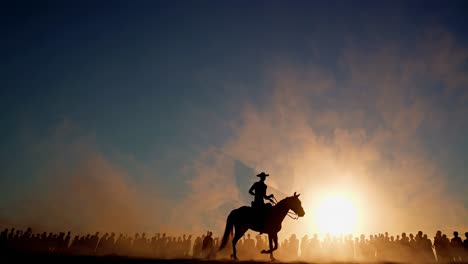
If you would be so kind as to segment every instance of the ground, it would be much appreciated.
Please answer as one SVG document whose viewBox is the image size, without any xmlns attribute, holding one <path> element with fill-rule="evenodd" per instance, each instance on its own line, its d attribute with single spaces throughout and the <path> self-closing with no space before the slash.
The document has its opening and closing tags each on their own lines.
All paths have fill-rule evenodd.
<svg viewBox="0 0 468 264">
<path fill-rule="evenodd" d="M 4 256 L 0 258 L 7 261 L 2 263 L 24 263 L 32 261 L 34 263 L 45 263 L 49 264 L 56 263 L 99 263 L 122 264 L 198 264 L 220 264 L 241 262 L 244 264 L 259 264 L 270 263 L 272 262 L 252 261 L 239 261 L 217 260 L 182 259 L 160 259 L 138 258 L 132 258 L 116 256 L 107 256 L 103 257 L 91 256 L 73 256 L 29 255 L 17 255 L 13 256 Z M 287 263 L 304 264 L 308 264 L 305 262 L 289 262 Z M 280 261 L 276 261 L 273 263 L 284 263 Z M 460 264 L 460 262 L 456 263 Z"/>
</svg>

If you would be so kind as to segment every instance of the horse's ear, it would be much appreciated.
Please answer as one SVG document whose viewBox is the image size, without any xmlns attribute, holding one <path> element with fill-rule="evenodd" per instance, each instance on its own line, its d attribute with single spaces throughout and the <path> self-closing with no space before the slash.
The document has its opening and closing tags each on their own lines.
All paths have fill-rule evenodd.
<svg viewBox="0 0 468 264">
<path fill-rule="evenodd" d="M 299 197 L 301 195 L 299 194 L 298 193 L 296 197 Z"/>
<path fill-rule="evenodd" d="M 294 197 L 296 197 L 297 196 L 295 191 L 294 193 Z"/>
</svg>

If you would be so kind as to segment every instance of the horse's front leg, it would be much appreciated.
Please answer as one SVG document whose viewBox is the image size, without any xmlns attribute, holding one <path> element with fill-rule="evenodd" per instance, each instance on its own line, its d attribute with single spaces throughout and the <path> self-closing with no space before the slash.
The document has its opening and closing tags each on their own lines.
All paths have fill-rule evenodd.
<svg viewBox="0 0 468 264">
<path fill-rule="evenodd" d="M 274 247 L 272 247 L 272 243 L 270 242 L 270 258 L 273 262 L 274 261 L 276 260 L 273 255 L 273 251 L 277 250 L 278 248 L 278 238 L 277 233 L 272 233 L 274 234 L 269 235 L 270 239 L 271 242 L 272 240 L 274 243 Z"/>
</svg>

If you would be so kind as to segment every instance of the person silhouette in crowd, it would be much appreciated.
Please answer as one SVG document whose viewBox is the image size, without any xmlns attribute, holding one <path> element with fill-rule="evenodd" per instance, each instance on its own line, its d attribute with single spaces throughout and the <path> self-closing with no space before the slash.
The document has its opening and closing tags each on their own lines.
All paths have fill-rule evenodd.
<svg viewBox="0 0 468 264">
<path fill-rule="evenodd" d="M 463 254 L 463 260 L 464 262 L 468 262 L 468 232 L 465 232 L 465 240 L 463 242 L 463 248 L 462 252 L 463 250 L 462 256 Z"/>
<path fill-rule="evenodd" d="M 7 250 L 8 240 L 8 228 L 5 228 L 4 231 L 1 232 L 0 237 L 0 254 Z"/>
<path fill-rule="evenodd" d="M 450 248 L 450 241 L 447 236 L 448 235 L 444 234 L 442 236 L 443 252 L 445 261 L 449 261 L 451 257 Z"/>
<path fill-rule="evenodd" d="M 409 246 L 409 242 L 410 242 L 408 237 L 407 237 L 405 232 L 403 232 L 399 241 L 400 241 L 401 244 L 405 246 Z"/>
<path fill-rule="evenodd" d="M 464 261 L 467 262 L 468 262 L 468 232 L 465 232 L 465 240 L 463 241 L 464 257 Z"/>
<path fill-rule="evenodd" d="M 95 252 L 96 249 L 98 245 L 100 237 L 99 239 L 100 232 L 96 232 L 95 235 L 90 238 L 89 243 L 90 241 L 89 246 L 90 248 L 89 249 L 90 251 Z"/>
<path fill-rule="evenodd" d="M 457 231 L 453 232 L 454 237 L 451 240 L 450 244 L 451 252 L 451 257 L 454 262 L 462 261 L 462 255 L 463 243 L 461 239 L 458 235 L 459 235 Z"/>
<path fill-rule="evenodd" d="M 255 253 L 255 240 L 251 238 L 250 232 L 248 235 L 247 233 L 247 239 L 244 240 L 244 245 L 246 256 L 246 258 L 250 259 L 253 258 L 253 257 Z"/>
<path fill-rule="evenodd" d="M 64 252 L 66 252 L 70 244 L 71 236 L 71 231 L 68 231 L 63 243 L 62 248 Z"/>
<path fill-rule="evenodd" d="M 306 253 L 308 250 L 309 244 L 309 240 L 308 235 L 304 235 L 301 239 L 300 245 L 301 251 L 301 258 L 303 259 L 305 258 L 307 254 Z"/>
<path fill-rule="evenodd" d="M 297 258 L 299 249 L 299 241 L 296 236 L 295 234 L 292 234 L 289 239 L 288 243 L 289 247 L 289 253 L 291 257 L 296 258 Z"/>
<path fill-rule="evenodd" d="M 188 238 L 185 243 L 185 256 L 188 257 L 189 255 L 190 250 L 192 243 L 192 235 L 189 235 Z"/>
<path fill-rule="evenodd" d="M 261 235 L 256 235 L 256 249 L 258 252 L 262 252 L 260 251 L 263 250 L 266 245 L 263 244 L 263 240 Z"/>
<path fill-rule="evenodd" d="M 436 233 L 435 238 L 434 236 L 433 246 L 435 250 L 437 260 L 440 261 L 442 260 L 443 256 L 443 248 L 442 233 L 439 229 Z"/>
<path fill-rule="evenodd" d="M 212 257 L 214 242 L 213 244 L 212 232 L 208 231 L 206 236 L 204 238 L 202 244 L 202 251 L 203 257 L 208 259 Z"/>
</svg>

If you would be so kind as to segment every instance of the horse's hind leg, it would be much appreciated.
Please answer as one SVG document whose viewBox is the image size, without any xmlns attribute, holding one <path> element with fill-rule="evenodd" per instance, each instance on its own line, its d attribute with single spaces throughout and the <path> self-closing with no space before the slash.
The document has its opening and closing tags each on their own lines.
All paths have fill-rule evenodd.
<svg viewBox="0 0 468 264">
<path fill-rule="evenodd" d="M 261 253 L 264 254 L 271 254 L 272 250 L 273 251 L 272 237 L 269 233 L 268 235 L 269 245 L 269 250 L 262 250 Z"/>
<path fill-rule="evenodd" d="M 232 243 L 233 249 L 233 254 L 231 255 L 232 259 L 237 260 L 238 260 L 237 255 L 236 249 L 236 245 L 238 241 L 244 234 L 247 230 L 249 228 L 247 228 L 243 226 L 235 226 L 235 232 Z"/>
</svg>

